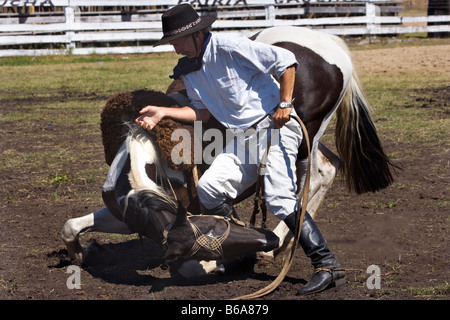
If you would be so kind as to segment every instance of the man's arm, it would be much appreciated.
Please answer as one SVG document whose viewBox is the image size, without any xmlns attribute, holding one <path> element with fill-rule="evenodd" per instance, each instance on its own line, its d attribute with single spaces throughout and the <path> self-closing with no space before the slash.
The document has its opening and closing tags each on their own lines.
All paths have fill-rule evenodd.
<svg viewBox="0 0 450 320">
<path fill-rule="evenodd" d="M 141 115 L 135 120 L 136 124 L 146 129 L 152 130 L 156 124 L 164 118 L 167 117 L 171 118 L 175 120 L 187 122 L 200 121 L 204 122 L 208 121 L 210 117 L 210 112 L 206 109 L 198 109 L 187 106 L 179 108 L 166 107 L 150 106 L 145 106 L 140 112 Z"/>
<path fill-rule="evenodd" d="M 295 66 L 290 66 L 292 67 L 287 68 L 283 75 L 281 76 L 280 81 L 280 102 L 286 102 L 290 104 L 292 103 L 292 97 L 294 88 L 295 80 Z M 273 116 L 274 124 L 275 128 L 279 128 L 283 127 L 285 123 L 289 121 L 289 118 L 292 108 L 286 108 L 284 109 L 278 108 Z"/>
</svg>

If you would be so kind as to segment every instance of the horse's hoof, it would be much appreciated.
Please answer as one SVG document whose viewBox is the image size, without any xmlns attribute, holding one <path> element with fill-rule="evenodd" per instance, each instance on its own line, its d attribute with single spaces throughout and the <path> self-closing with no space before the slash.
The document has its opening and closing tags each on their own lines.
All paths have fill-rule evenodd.
<svg viewBox="0 0 450 320">
<path fill-rule="evenodd" d="M 83 250 L 79 242 L 77 241 L 65 241 L 63 238 L 63 241 L 66 247 L 70 260 L 77 260 L 82 261 L 83 259 Z"/>
<path fill-rule="evenodd" d="M 73 229 L 72 224 L 73 219 L 69 219 L 65 224 L 62 229 L 61 234 L 61 238 L 65 245 L 69 255 L 70 260 L 78 260 L 82 261 L 83 255 L 83 249 L 77 237 L 74 233 Z"/>
</svg>

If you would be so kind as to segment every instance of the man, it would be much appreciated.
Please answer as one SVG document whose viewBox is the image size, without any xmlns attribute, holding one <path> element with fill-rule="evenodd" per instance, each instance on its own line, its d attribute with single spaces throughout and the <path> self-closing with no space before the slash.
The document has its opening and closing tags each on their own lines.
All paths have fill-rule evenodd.
<svg viewBox="0 0 450 320">
<path fill-rule="evenodd" d="M 200 17 L 189 4 L 175 6 L 162 15 L 164 37 L 154 45 L 170 43 L 178 54 L 183 55 L 174 69 L 173 79 L 182 77 L 191 105 L 179 108 L 168 108 L 148 106 L 141 110 L 141 116 L 135 120 L 138 125 L 151 130 L 162 118 L 167 117 L 182 121 L 206 121 L 212 115 L 236 136 L 213 162 L 198 182 L 198 194 L 206 214 L 214 214 L 229 217 L 236 214 L 231 201 L 256 182 L 258 175 L 258 166 L 267 147 L 267 140 L 271 142 L 264 175 L 264 191 L 268 208 L 294 232 L 297 207 L 296 162 L 298 149 L 303 138 L 301 126 L 289 116 L 295 113 L 292 103 L 296 67 L 298 63 L 293 53 L 278 47 L 252 41 L 239 35 L 211 34 L 208 30 L 215 19 L 211 17 Z M 320 292 L 344 278 L 344 273 L 310 215 L 306 213 L 300 236 L 300 243 L 307 256 L 311 259 L 316 271 L 310 281 L 297 292 L 301 294 Z M 256 145 L 256 152 L 248 149 L 250 145 Z"/>
</svg>

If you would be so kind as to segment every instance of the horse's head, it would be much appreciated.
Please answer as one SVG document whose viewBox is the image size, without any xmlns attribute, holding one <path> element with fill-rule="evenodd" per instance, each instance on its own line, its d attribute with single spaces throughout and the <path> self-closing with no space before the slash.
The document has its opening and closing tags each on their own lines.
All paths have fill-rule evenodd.
<svg viewBox="0 0 450 320">
<path fill-rule="evenodd" d="M 195 240 L 191 229 L 188 223 L 187 216 L 187 212 L 183 205 L 179 201 L 178 208 L 176 214 L 176 218 L 167 235 L 167 239 L 168 249 L 165 254 L 164 261 L 168 264 L 176 261 L 179 257 L 184 256 L 187 250 L 194 244 Z"/>
<path fill-rule="evenodd" d="M 176 209 L 173 204 L 168 202 L 157 194 L 148 190 L 137 193 L 134 193 L 129 196 L 125 205 L 126 209 L 122 220 L 127 224 L 131 231 L 141 234 L 157 242 L 162 243 L 165 238 L 164 234 L 167 227 L 175 220 L 176 214 Z"/>
</svg>

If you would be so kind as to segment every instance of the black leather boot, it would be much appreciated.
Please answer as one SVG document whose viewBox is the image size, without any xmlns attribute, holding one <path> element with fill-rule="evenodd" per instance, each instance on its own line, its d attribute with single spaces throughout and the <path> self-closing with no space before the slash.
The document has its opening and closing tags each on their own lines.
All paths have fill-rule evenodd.
<svg viewBox="0 0 450 320">
<path fill-rule="evenodd" d="M 220 205 L 214 208 L 210 209 L 208 209 L 204 208 L 204 213 L 208 215 L 215 215 L 222 216 L 228 218 L 234 217 L 235 219 L 240 220 L 235 210 L 231 201 L 232 200 L 227 200 Z"/>
<path fill-rule="evenodd" d="M 306 212 L 301 230 L 299 243 L 307 256 L 311 259 L 311 262 L 315 269 L 314 273 L 309 282 L 304 286 L 298 290 L 297 295 L 302 295 L 320 292 L 332 286 L 339 286 L 345 283 L 345 272 L 341 265 L 336 259 L 334 255 L 330 250 L 326 242 L 317 226 L 311 216 Z M 291 231 L 294 233 L 295 229 L 295 213 L 291 213 L 284 221 Z"/>
</svg>

